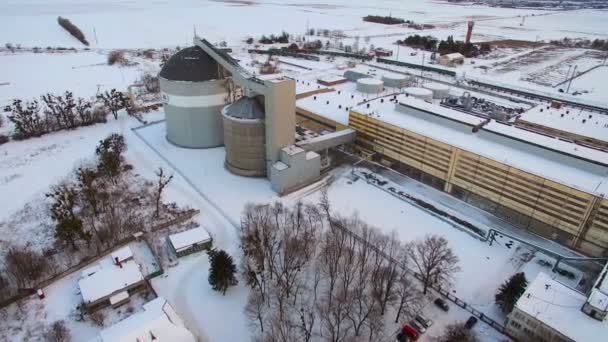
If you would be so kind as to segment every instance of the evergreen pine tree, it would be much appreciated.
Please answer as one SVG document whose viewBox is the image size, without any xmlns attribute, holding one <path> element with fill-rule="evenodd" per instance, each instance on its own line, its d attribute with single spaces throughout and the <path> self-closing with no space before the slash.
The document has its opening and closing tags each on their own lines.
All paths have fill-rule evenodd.
<svg viewBox="0 0 608 342">
<path fill-rule="evenodd" d="M 210 250 L 208 253 L 210 261 L 210 270 L 208 279 L 209 283 L 215 291 L 221 291 L 224 296 L 228 287 L 238 284 L 238 280 L 236 278 L 237 269 L 232 257 L 229 254 L 222 250 Z"/>
<path fill-rule="evenodd" d="M 517 301 L 525 291 L 528 282 L 523 272 L 515 274 L 499 287 L 495 296 L 495 300 L 496 304 L 500 307 L 503 312 L 508 314 L 512 311 Z"/>
</svg>

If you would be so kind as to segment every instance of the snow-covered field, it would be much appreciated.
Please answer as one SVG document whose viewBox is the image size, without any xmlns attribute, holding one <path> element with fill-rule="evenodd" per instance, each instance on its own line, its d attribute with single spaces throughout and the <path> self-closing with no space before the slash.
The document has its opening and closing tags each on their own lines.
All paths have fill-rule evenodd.
<svg viewBox="0 0 608 342">
<path fill-rule="evenodd" d="M 116 48 L 158 48 L 190 45 L 194 31 L 214 42 L 224 40 L 241 53 L 248 46 L 241 44 L 245 37 L 275 34 L 285 31 L 298 35 L 310 28 L 340 29 L 345 32 L 344 44 L 352 44 L 358 36 L 362 45 L 396 49 L 394 41 L 411 34 L 432 35 L 442 39 L 450 35 L 463 40 L 467 20 L 476 20 L 473 42 L 505 39 L 542 40 L 569 38 L 608 39 L 607 11 L 586 10 L 558 12 L 441 3 L 427 0 L 408 3 L 398 0 L 352 1 L 342 0 L 312 1 L 288 0 L 279 2 L 267 0 L 238 1 L 206 0 L 143 1 L 99 0 L 4 0 L 0 5 L 0 43 L 20 44 L 26 47 L 77 47 L 78 52 L 44 53 L 2 51 L 0 55 L 0 108 L 13 98 L 32 99 L 48 92 L 58 94 L 68 90 L 88 99 L 99 91 L 114 88 L 123 91 L 145 71 L 156 70 L 158 64 L 139 59 L 137 65 L 128 67 L 108 66 L 106 62 L 108 50 Z M 55 133 L 24 141 L 13 141 L 0 146 L 0 228 L 0 246 L 11 244 L 28 245 L 37 250 L 49 248 L 54 242 L 53 229 L 45 215 L 44 193 L 86 159 L 92 158 L 96 143 L 111 133 L 123 133 L 129 146 L 125 157 L 144 178 L 152 179 L 159 166 L 172 171 L 176 176 L 165 193 L 166 199 L 202 211 L 196 220 L 210 232 L 216 246 L 238 256 L 237 228 L 243 208 L 248 202 L 265 203 L 279 200 L 266 179 L 237 177 L 224 169 L 224 148 L 205 150 L 180 149 L 166 142 L 163 122 L 133 131 L 141 123 L 122 114 L 119 120 L 110 119 L 107 123 Z M 541 256 L 516 243 L 507 247 L 507 238 L 491 246 L 428 213 L 360 180 L 352 183 L 347 172 L 339 171 L 328 193 L 334 209 L 342 215 L 357 215 L 386 232 L 396 231 L 403 242 L 413 241 L 431 233 L 445 236 L 460 259 L 461 271 L 454 278 L 454 294 L 499 322 L 505 318 L 493 304 L 494 290 L 511 274 L 522 271 L 531 279 L 543 269 L 537 262 Z M 179 264 L 166 270 L 166 276 L 153 280 L 154 289 L 168 300 L 195 334 L 207 341 L 247 340 L 250 335 L 243 309 L 249 291 L 243 284 L 230 289 L 224 297 L 211 290 L 207 282 L 209 259 L 202 253 L 180 259 Z M 537 52 L 523 49 L 498 49 L 490 58 L 469 60 L 461 69 L 468 73 L 541 89 L 548 89 L 531 81 L 552 85 L 564 77 L 570 65 L 579 65 L 579 72 L 602 60 L 581 49 L 561 49 Z M 88 340 L 100 329 L 89 324 L 73 321 L 72 309 L 79 299 L 75 274 L 46 287 L 47 299 L 43 302 L 33 297 L 9 308 L 0 325 L 19 330 L 10 340 L 27 339 L 27 329 L 41 329 L 40 325 L 20 325 L 21 318 L 48 323 L 56 319 L 67 318 L 75 341 Z M 572 89 L 589 91 L 587 98 L 606 103 L 606 66 L 573 80 Z M 280 57 L 284 61 L 306 67 L 284 66 L 290 76 L 312 79 L 326 73 L 345 60 L 312 62 Z M 435 25 L 433 29 L 420 31 L 400 26 L 395 27 L 363 22 L 360 18 L 368 14 L 389 15 Z M 455 320 L 464 321 L 470 314 L 454 306 L 447 315 L 431 306 L 423 309 L 437 324 L 424 338 L 437 334 L 442 326 Z M 57 16 L 65 16 L 81 28 L 91 43 L 91 50 L 87 51 L 57 24 Z M 318 200 L 320 185 L 314 185 L 282 199 L 288 203 Z M 420 63 L 429 56 L 402 46 L 398 60 Z M 480 322 L 475 328 L 484 341 L 498 341 L 504 338 L 488 326 Z M 165 115 L 161 111 L 145 115 L 148 121 L 161 120 Z M 0 133 L 11 133 L 6 121 Z"/>
</svg>

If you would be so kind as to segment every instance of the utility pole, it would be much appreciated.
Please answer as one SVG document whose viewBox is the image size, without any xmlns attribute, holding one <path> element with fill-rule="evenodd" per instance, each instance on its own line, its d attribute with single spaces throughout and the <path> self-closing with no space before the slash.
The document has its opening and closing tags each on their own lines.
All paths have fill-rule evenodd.
<svg viewBox="0 0 608 342">
<path fill-rule="evenodd" d="M 422 65 L 420 78 L 421 86 L 423 83 L 423 75 L 424 69 L 425 55 L 423 51 L 422 54 Z"/>
<path fill-rule="evenodd" d="M 567 72 L 566 77 L 564 82 L 567 82 L 569 78 L 570 73 L 572 66 L 573 65 L 569 65 L 569 68 Z"/>
<path fill-rule="evenodd" d="M 398 42 L 397 47 L 397 54 L 396 58 L 398 62 L 399 60 L 399 53 L 400 49 L 400 45 Z M 605 60 L 604 61 L 605 63 Z"/>
<path fill-rule="evenodd" d="M 579 65 L 575 65 L 572 75 L 568 84 L 568 86 L 566 92 L 567 93 L 569 93 L 569 90 L 572 82 L 576 75 L 577 66 Z"/>
</svg>

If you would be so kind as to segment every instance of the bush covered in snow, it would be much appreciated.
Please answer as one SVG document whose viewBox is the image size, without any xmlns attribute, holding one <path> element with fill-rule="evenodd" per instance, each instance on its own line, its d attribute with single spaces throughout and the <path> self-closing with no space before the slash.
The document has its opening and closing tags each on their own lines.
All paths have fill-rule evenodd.
<svg viewBox="0 0 608 342">
<path fill-rule="evenodd" d="M 5 107 L 5 111 L 9 112 L 8 119 L 15 125 L 15 131 L 12 138 L 19 140 L 33 137 L 37 137 L 47 133 L 105 122 L 106 113 L 92 110 L 93 103 L 82 98 L 75 98 L 72 92 L 67 91 L 62 95 L 45 94 L 40 97 L 41 102 L 35 100 L 25 101 L 18 99 L 14 99 L 11 104 Z"/>
<path fill-rule="evenodd" d="M 128 61 L 125 56 L 124 51 L 118 50 L 113 50 L 108 54 L 108 58 L 107 59 L 108 65 L 113 65 L 117 64 L 121 65 L 125 65 L 129 62 Z"/>
</svg>

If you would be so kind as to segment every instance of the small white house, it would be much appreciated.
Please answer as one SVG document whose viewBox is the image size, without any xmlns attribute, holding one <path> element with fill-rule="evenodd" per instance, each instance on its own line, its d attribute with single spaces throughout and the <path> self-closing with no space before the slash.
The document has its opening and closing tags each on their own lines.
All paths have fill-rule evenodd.
<svg viewBox="0 0 608 342">
<path fill-rule="evenodd" d="M 177 256 L 180 257 L 194 253 L 211 247 L 212 243 L 212 239 L 207 231 L 201 227 L 196 228 L 175 234 L 169 235 L 169 241 Z"/>
<path fill-rule="evenodd" d="M 192 333 L 185 327 L 183 322 L 168 302 L 163 297 L 159 297 L 143 305 L 144 311 L 134 314 L 123 320 L 101 331 L 98 337 L 89 342 L 102 342 L 194 342 L 196 341 Z"/>
<path fill-rule="evenodd" d="M 129 299 L 129 291 L 133 291 L 138 288 L 144 285 L 144 278 L 137 263 L 133 260 L 129 260 L 117 265 L 108 262 L 104 264 L 101 263 L 95 266 L 89 268 L 82 272 L 82 277 L 78 283 L 85 307 L 89 309 L 99 306 L 110 304 L 116 306 L 123 304 Z"/>
</svg>

